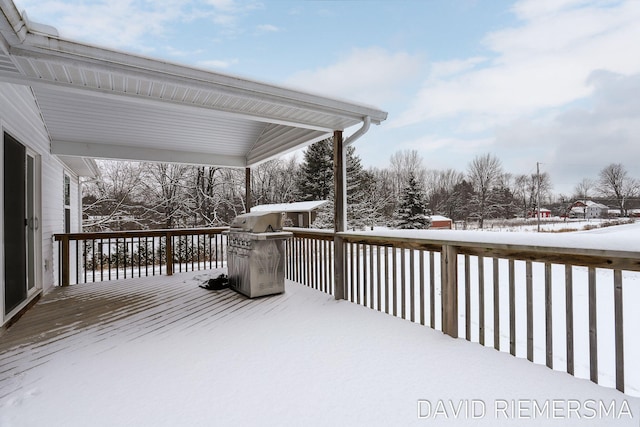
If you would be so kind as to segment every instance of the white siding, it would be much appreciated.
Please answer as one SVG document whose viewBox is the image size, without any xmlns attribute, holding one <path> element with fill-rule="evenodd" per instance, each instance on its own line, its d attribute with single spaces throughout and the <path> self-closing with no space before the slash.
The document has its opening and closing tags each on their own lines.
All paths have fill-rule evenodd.
<svg viewBox="0 0 640 427">
<path fill-rule="evenodd" d="M 50 143 L 47 130 L 43 123 L 32 93 L 30 87 L 4 83 L 0 83 L 0 126 L 2 132 L 7 132 L 23 144 L 35 152 L 39 160 L 40 168 L 40 211 L 39 215 L 42 247 L 41 258 L 36 262 L 41 271 L 41 286 L 45 291 L 56 283 L 58 266 L 57 251 L 54 247 L 53 234 L 64 232 L 63 181 L 64 166 L 60 160 L 50 154 Z M 78 178 L 72 172 L 67 171 L 71 178 L 71 203 L 72 231 L 79 231 L 80 223 L 78 203 Z M 0 250 L 0 259 L 4 259 L 4 233 L 0 224 L 0 231 L 2 239 L 2 246 Z M 2 287 L 4 287 L 4 267 L 2 262 L 0 268 Z M 0 220 L 4 212 L 0 209 Z M 0 192 L 4 188 L 0 184 Z"/>
</svg>

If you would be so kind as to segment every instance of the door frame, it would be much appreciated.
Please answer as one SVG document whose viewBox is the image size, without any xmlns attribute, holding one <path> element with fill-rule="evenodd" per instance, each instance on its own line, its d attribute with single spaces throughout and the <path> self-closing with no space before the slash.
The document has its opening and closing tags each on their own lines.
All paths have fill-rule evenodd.
<svg viewBox="0 0 640 427">
<path fill-rule="evenodd" d="M 25 233 L 26 248 L 25 259 L 26 264 L 25 277 L 25 283 L 27 288 L 25 300 L 20 303 L 9 312 L 5 314 L 5 246 L 4 241 L 5 237 L 4 230 L 4 173 L 0 174 L 0 196 L 2 224 L 0 228 L 0 235 L 2 239 L 2 245 L 0 245 L 0 275 L 2 282 L 2 288 L 0 292 L 0 325 L 4 325 L 14 316 L 26 307 L 36 296 L 42 292 L 42 214 L 41 155 L 12 132 L 0 121 L 0 164 L 4 163 L 4 153 L 5 135 L 9 135 L 13 139 L 25 147 L 25 214 L 29 214 L 30 206 L 33 214 L 31 221 L 34 233 Z M 28 200 L 28 190 L 30 184 L 32 192 L 31 207 Z M 32 169 L 30 175 L 28 157 L 32 159 Z"/>
</svg>

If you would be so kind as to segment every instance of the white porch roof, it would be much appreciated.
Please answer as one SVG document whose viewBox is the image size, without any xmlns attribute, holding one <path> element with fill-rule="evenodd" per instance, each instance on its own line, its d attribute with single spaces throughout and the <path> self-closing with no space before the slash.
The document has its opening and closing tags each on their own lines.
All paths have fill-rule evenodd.
<svg viewBox="0 0 640 427">
<path fill-rule="evenodd" d="M 368 121 L 377 125 L 386 119 L 387 113 L 375 108 L 228 75 L 193 68 L 62 39 L 54 28 L 30 22 L 19 14 L 11 0 L 0 0 L 0 81 L 31 86 L 50 136 L 52 154 L 63 156 L 170 162 L 237 167 L 250 166 L 331 136 L 334 130 L 342 130 Z"/>
</svg>

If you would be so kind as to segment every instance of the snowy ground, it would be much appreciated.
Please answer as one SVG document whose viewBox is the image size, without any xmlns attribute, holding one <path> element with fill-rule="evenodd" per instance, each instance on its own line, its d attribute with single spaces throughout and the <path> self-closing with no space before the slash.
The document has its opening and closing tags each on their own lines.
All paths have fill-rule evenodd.
<svg viewBox="0 0 640 427">
<path fill-rule="evenodd" d="M 76 328 L 48 345 L 56 346 L 57 352 L 26 370 L 17 379 L 23 386 L 0 400 L 0 425 L 5 426 L 277 426 L 312 426 L 467 425 L 640 426 L 640 399 L 475 344 L 446 337 L 442 333 L 344 301 L 337 301 L 322 293 L 288 281 L 285 294 L 243 302 L 224 311 L 206 309 L 177 311 L 176 306 L 159 307 L 153 323 L 142 311 L 105 317 L 105 323 Z M 136 279 L 150 292 L 160 292 L 155 283 L 182 293 L 184 301 L 195 301 L 244 298 L 230 291 L 210 292 L 196 287 L 203 281 L 203 274 L 185 273 L 171 277 Z M 113 297 L 127 292 L 128 281 L 110 284 L 89 284 Z M 165 320 L 162 313 L 174 312 L 170 320 Z M 12 357 L 12 351 L 6 351 L 0 359 Z M 49 294 L 42 303 L 56 302 Z"/>
</svg>

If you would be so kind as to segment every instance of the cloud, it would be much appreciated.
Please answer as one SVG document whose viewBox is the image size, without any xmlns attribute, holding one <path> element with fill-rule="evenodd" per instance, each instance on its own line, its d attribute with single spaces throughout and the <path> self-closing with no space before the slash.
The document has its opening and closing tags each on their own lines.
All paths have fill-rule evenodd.
<svg viewBox="0 0 640 427">
<path fill-rule="evenodd" d="M 265 24 L 261 25 L 258 25 L 257 29 L 262 32 L 277 32 L 281 30 L 277 27 L 273 25 L 269 24 Z"/>
<path fill-rule="evenodd" d="M 145 51 L 152 50 L 141 41 L 147 36 L 162 37 L 167 35 L 170 27 L 167 23 L 185 14 L 181 2 L 162 1 L 141 3 L 133 0 L 123 0 L 97 1 L 89 3 L 52 0 L 44 1 L 22 0 L 20 6 L 27 10 L 31 16 L 42 22 L 51 22 L 45 17 L 56 16 L 61 36 L 69 39 L 86 40 L 99 45 L 118 48 L 135 46 L 140 50 Z"/>
<path fill-rule="evenodd" d="M 640 73 L 627 76 L 621 74 L 604 71 L 596 71 L 588 79 L 589 84 L 593 89 L 593 95 L 589 106 L 578 106 L 568 109 L 546 124 L 538 123 L 524 119 L 499 129 L 496 135 L 496 143 L 500 153 L 508 156 L 510 151 L 516 151 L 522 154 L 523 147 L 527 147 L 537 156 L 530 159 L 531 164 L 536 161 L 543 161 L 543 169 L 551 174 L 555 190 L 570 194 L 575 185 L 583 178 L 596 179 L 600 170 L 611 163 L 623 163 L 633 178 L 640 178 L 640 164 L 635 160 L 640 158 L 640 120 Z"/>
<path fill-rule="evenodd" d="M 243 31 L 238 19 L 252 11 L 265 7 L 258 1 L 210 0 L 157 0 L 153 1 L 141 0 L 96 0 L 89 2 L 78 0 L 17 0 L 19 9 L 28 11 L 30 17 L 42 23 L 57 22 L 58 29 L 62 37 L 75 40 L 82 40 L 106 47 L 147 52 L 154 52 L 152 46 L 156 44 L 159 37 L 170 41 L 179 24 L 202 20 L 207 20 L 215 24 L 209 29 L 224 36 L 233 36 Z"/>
<path fill-rule="evenodd" d="M 219 60 L 206 60 L 197 62 L 197 66 L 209 69 L 226 69 L 230 67 L 239 63 L 239 61 L 236 57 L 231 59 Z"/>
<path fill-rule="evenodd" d="M 460 122 L 460 130 L 481 131 L 485 122 L 484 129 L 507 123 L 524 115 L 535 115 L 544 109 L 557 108 L 588 97 L 594 90 L 587 80 L 594 70 L 602 69 L 627 75 L 640 71 L 640 55 L 634 55 L 640 40 L 640 2 L 632 0 L 623 2 L 564 0 L 524 0 L 513 6 L 513 12 L 520 21 L 520 25 L 490 33 L 482 40 L 488 54 L 482 57 L 464 58 L 432 63 L 430 72 L 410 106 L 390 126 L 404 126 L 430 120 L 456 117 Z"/>
<path fill-rule="evenodd" d="M 297 73 L 286 80 L 287 84 L 295 86 L 321 88 L 323 94 L 341 98 L 347 98 L 374 105 L 382 105 L 397 99 L 401 96 L 402 88 L 408 86 L 410 82 L 415 81 L 424 65 L 424 59 L 418 55 L 414 55 L 404 52 L 390 52 L 384 49 L 375 47 L 364 49 L 354 49 L 347 55 L 335 63 L 326 67 L 313 70 L 308 70 Z"/>
</svg>

